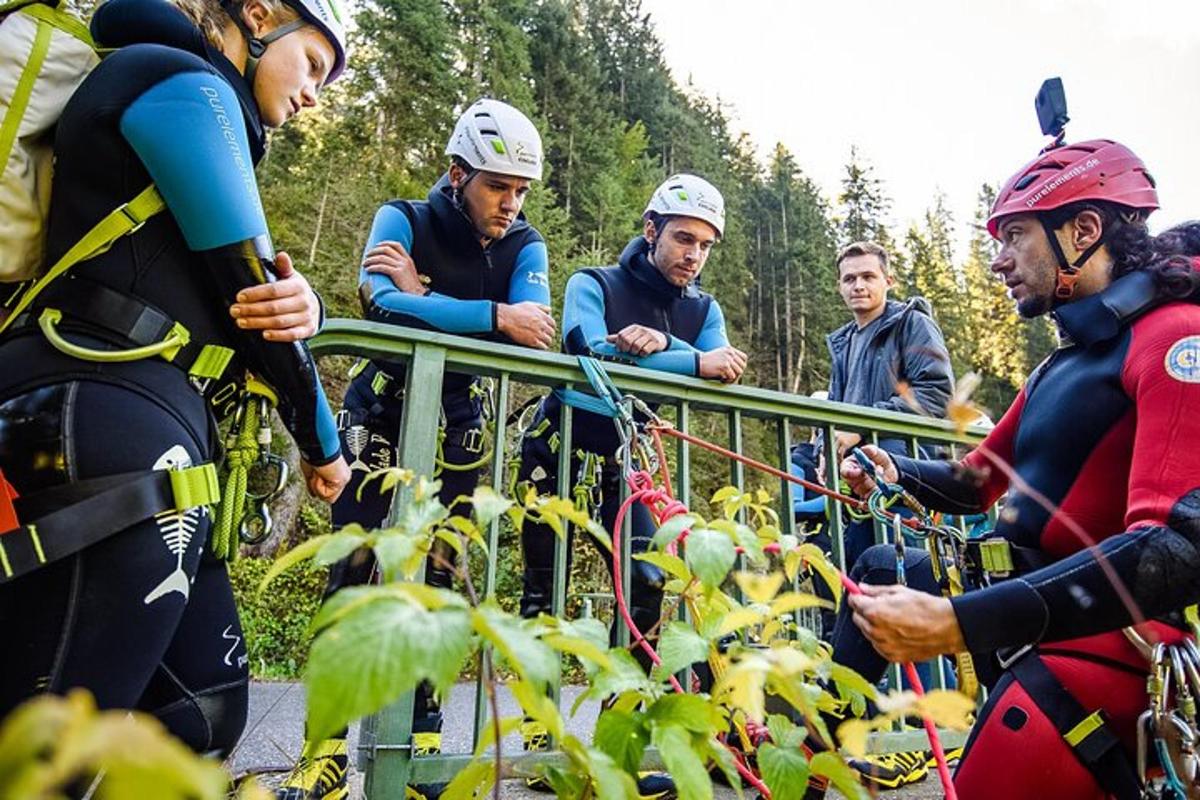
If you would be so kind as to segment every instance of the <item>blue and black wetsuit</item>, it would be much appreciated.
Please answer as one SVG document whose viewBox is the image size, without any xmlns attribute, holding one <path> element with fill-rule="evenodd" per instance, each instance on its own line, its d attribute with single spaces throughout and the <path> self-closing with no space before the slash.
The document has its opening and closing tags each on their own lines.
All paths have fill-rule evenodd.
<svg viewBox="0 0 1200 800">
<path fill-rule="evenodd" d="M 582 269 L 569 279 L 564 300 L 563 349 L 570 355 L 585 355 L 685 375 L 698 375 L 700 354 L 728 345 L 722 311 L 714 298 L 693 284 L 681 289 L 668 282 L 648 259 L 649 245 L 641 235 L 629 242 L 616 266 Z M 621 470 L 614 460 L 619 442 L 612 420 L 578 409 L 573 414 L 571 475 L 588 486 L 593 498 L 599 493 L 598 509 L 601 522 L 611 532 L 619 506 Z M 558 429 L 561 407 L 558 397 L 552 393 L 543 401 L 523 439 L 518 480 L 531 481 L 540 493 L 556 493 Z M 548 526 L 526 523 L 522 532 L 525 566 L 521 613 L 528 618 L 552 611 L 554 533 Z M 642 561 L 632 562 L 631 613 L 640 630 L 647 631 L 658 621 L 661 611 L 663 575 L 657 568 Z M 640 358 L 621 352 L 605 338 L 632 324 L 640 324 L 664 333 L 668 338 L 668 349 Z M 644 552 L 656 527 L 647 509 L 640 504 L 632 506 L 632 551 Z M 611 555 L 604 551 L 605 562 L 611 571 Z"/>
<path fill-rule="evenodd" d="M 378 209 L 364 252 L 387 240 L 400 243 L 412 258 L 419 272 L 429 279 L 427 295 L 408 294 L 398 289 L 386 275 L 360 272 L 360 295 L 368 320 L 508 342 L 495 326 L 497 305 L 529 301 L 550 305 L 547 250 L 541 235 L 520 215 L 501 238 L 483 245 L 474 226 L 457 201 L 445 175 L 429 192 L 427 201 L 392 201 Z M 359 501 L 358 488 L 370 471 L 396 465 L 396 443 L 402 415 L 405 367 L 395 362 L 373 361 L 364 363 L 349 388 L 338 420 L 343 449 L 352 470 L 352 479 L 333 509 L 334 527 L 354 522 L 369 529 L 383 524 L 392 496 L 368 488 Z M 470 495 L 478 481 L 478 470 L 453 468 L 479 461 L 482 451 L 483 402 L 477 380 L 466 374 L 446 373 L 443 384 L 441 458 L 441 499 L 448 507 L 459 495 Z M 367 583 L 375 564 L 366 550 L 341 561 L 331 571 L 328 595 L 344 586 Z M 417 700 L 418 730 L 431 730 L 437 723 L 429 692 L 421 688 Z M 449 571 L 431 561 L 426 566 L 427 583 L 449 586 Z"/>
<path fill-rule="evenodd" d="M 75 93 L 59 122 L 47 256 L 53 262 L 98 221 L 154 181 L 168 209 L 53 284 L 0 343 L 0 470 L 21 495 L 101 476 L 209 462 L 218 456 L 215 420 L 232 409 L 246 369 L 272 386 L 280 398 L 279 412 L 309 464 L 324 465 L 339 457 L 336 429 L 312 359 L 305 345 L 269 343 L 257 332 L 241 332 L 227 311 L 239 289 L 272 279 L 273 255 L 253 168 L 263 151 L 263 130 L 250 85 L 176 8 L 159 0 L 113 0 L 99 9 L 91 26 L 98 42 L 121 49 L 106 58 Z M 224 564 L 208 554 L 209 510 L 199 507 L 148 519 L 79 552 L 0 586 L 0 626 L 8 640 L 0 668 L 0 716 L 34 693 L 86 686 L 105 708 L 139 708 L 159 715 L 173 732 L 199 751 L 228 751 L 244 726 L 247 695 L 246 653 Z M 181 323 L 193 342 L 172 364 L 158 357 L 125 363 L 101 363 L 66 356 L 44 339 L 35 322 L 44 306 L 63 310 L 63 338 L 94 349 L 127 349 L 147 333 L 136 324 Z M 219 376 L 193 381 L 185 369 L 204 344 L 220 348 L 231 360 Z"/>
</svg>

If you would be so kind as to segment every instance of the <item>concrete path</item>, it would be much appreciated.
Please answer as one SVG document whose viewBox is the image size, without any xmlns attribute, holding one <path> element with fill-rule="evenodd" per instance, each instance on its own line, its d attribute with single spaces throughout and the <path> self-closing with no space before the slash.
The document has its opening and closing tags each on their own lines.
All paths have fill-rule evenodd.
<svg viewBox="0 0 1200 800">
<path fill-rule="evenodd" d="M 277 784 L 298 757 L 303 745 L 304 709 L 304 688 L 298 683 L 255 683 L 251 685 L 249 717 L 246 734 L 233 755 L 230 765 L 233 774 L 266 773 L 263 783 Z M 474 713 L 474 684 L 458 684 L 452 691 L 444 707 L 443 749 L 449 753 L 470 753 Z M 883 800 L 929 800 L 943 797 L 936 775 L 930 775 L 926 780 L 904 790 L 882 794 Z M 597 703 L 585 702 L 575 716 L 567 720 L 568 730 L 587 742 L 599 711 Z M 529 791 L 521 780 L 504 781 L 502 796 L 506 800 L 546 800 L 553 796 Z M 502 716 L 513 716 L 520 710 L 509 693 L 502 686 L 499 697 Z M 562 707 L 567 711 L 582 691 L 582 687 L 564 687 Z M 352 799 L 362 798 L 361 777 L 355 774 L 352 757 Z M 503 748 L 511 752 L 521 748 L 520 736 L 512 735 L 503 740 Z M 733 800 L 737 795 L 727 787 L 717 787 L 716 800 Z M 357 726 L 352 726 L 349 744 L 352 755 L 357 745 Z M 753 800 L 753 794 L 747 794 L 748 800 Z M 831 792 L 830 798 L 841 796 Z"/>
</svg>

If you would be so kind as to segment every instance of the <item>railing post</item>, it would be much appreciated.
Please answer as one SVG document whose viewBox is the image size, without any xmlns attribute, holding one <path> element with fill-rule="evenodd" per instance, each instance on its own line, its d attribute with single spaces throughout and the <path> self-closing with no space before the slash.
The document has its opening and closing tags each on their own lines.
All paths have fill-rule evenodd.
<svg viewBox="0 0 1200 800">
<path fill-rule="evenodd" d="M 432 476 L 436 452 L 438 427 L 428 423 L 440 418 L 442 384 L 446 353 L 445 348 L 417 343 L 408 367 L 403 409 L 398 441 L 398 466 L 413 470 L 417 475 Z M 375 719 L 363 722 L 374 734 L 375 741 L 369 745 L 364 794 L 372 800 L 403 800 L 412 765 L 411 741 L 413 717 L 414 693 L 409 691 L 399 700 L 381 711 Z M 412 497 L 413 489 L 400 484 L 393 497 L 388 523 L 392 524 Z M 424 580 L 423 567 L 416 580 Z"/>
<path fill-rule="evenodd" d="M 507 434 L 506 425 L 510 384 L 509 373 L 502 373 L 498 382 L 495 399 L 495 415 L 493 421 L 492 464 L 490 485 L 497 494 L 505 495 L 506 461 L 505 449 Z M 487 538 L 488 547 L 485 586 L 485 597 L 494 598 L 497 580 L 497 565 L 501 516 L 490 522 Z M 481 655 L 476 682 L 475 709 L 472 745 L 473 749 L 478 746 L 482 729 L 489 716 Z M 520 441 L 515 446 L 520 447 Z"/>
</svg>

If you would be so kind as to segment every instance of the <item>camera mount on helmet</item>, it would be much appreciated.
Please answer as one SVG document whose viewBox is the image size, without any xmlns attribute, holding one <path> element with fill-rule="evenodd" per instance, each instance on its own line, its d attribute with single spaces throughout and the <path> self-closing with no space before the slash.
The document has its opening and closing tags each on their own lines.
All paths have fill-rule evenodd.
<svg viewBox="0 0 1200 800">
<path fill-rule="evenodd" d="M 1035 109 L 1037 113 L 1042 133 L 1048 136 L 1053 136 L 1054 140 L 1042 150 L 1043 153 L 1063 144 L 1065 136 L 1065 126 L 1069 119 L 1064 87 L 1060 77 L 1045 79 L 1035 98 Z"/>
</svg>

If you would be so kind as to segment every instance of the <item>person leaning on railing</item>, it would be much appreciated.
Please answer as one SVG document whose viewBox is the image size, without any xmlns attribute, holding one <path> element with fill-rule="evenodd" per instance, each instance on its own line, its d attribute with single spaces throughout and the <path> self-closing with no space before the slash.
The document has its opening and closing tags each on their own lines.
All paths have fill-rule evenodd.
<svg viewBox="0 0 1200 800">
<path fill-rule="evenodd" d="M 526 221 L 521 211 L 532 182 L 542 177 L 543 153 L 540 135 L 531 121 L 515 107 L 492 99 L 480 99 L 462 113 L 447 145 L 448 169 L 423 200 L 394 200 L 378 209 L 366 245 L 360 273 L 359 294 L 367 320 L 458 334 L 547 350 L 554 341 L 555 324 L 550 312 L 547 249 L 541 234 Z M 351 482 L 331 513 L 334 528 L 355 522 L 369 529 L 383 525 L 394 494 L 368 486 L 359 498 L 359 488 L 371 471 L 397 465 L 397 437 L 404 408 L 405 365 L 378 359 L 358 363 L 337 420 L 342 450 L 352 469 Z M 479 381 L 468 374 L 445 373 L 439 423 L 438 456 L 439 499 L 448 507 L 473 491 L 486 456 L 483 429 L 483 395 Z M 346 743 L 344 734 L 305 748 L 316 757 L 301 760 L 276 794 L 283 800 L 346 797 Z M 416 753 L 440 752 L 442 714 L 429 686 L 421 683 L 416 692 L 413 730 Z M 332 567 L 326 597 L 344 587 L 369 583 L 375 564 L 372 552 L 365 547 Z M 450 587 L 453 550 L 438 542 L 427 561 L 424 580 L 431 585 Z M 439 783 L 415 787 L 428 800 L 434 800 L 443 788 Z"/>
<path fill-rule="evenodd" d="M 1145 219 L 1159 205 L 1155 185 L 1140 158 L 1118 142 L 1095 140 L 1051 147 L 1009 179 L 997 196 L 987 227 L 1001 247 L 990 268 L 1003 279 L 1022 317 L 1051 313 L 1059 329 L 1061 346 L 1035 370 L 1007 412 L 981 445 L 958 462 L 915 459 L 865 447 L 886 481 L 897 482 L 930 508 L 958 514 L 982 511 L 1010 492 L 992 537 L 966 551 L 988 573 L 983 585 L 949 600 L 938 593 L 926 551 L 906 551 L 907 588 L 896 585 L 896 551 L 888 546 L 868 549 L 851 572 L 866 594 L 848 600 L 835 629 L 833 658 L 875 680 L 887 664 L 970 650 L 990 697 L 976 724 L 954 781 L 960 796 L 976 799 L 1028 797 L 1142 797 L 1134 756 L 1138 718 L 1147 708 L 1148 655 L 1119 629 L 1137 622 L 1143 640 L 1171 645 L 1189 638 L 1181 610 L 1200 599 L 1200 461 L 1194 454 L 1200 424 L 1200 223 L 1188 223 L 1151 237 Z M 872 479 L 850 458 L 840 472 L 862 494 Z"/>
<path fill-rule="evenodd" d="M 732 383 L 740 378 L 746 366 L 746 354 L 729 344 L 722 312 L 715 298 L 700 290 L 696 282 L 712 250 L 725 232 L 724 199 L 715 187 L 699 177 L 684 174 L 670 177 L 654 193 L 644 214 L 644 232 L 629 242 L 616 266 L 581 269 L 570 278 L 566 288 L 563 321 L 563 345 L 566 352 Z M 618 510 L 621 470 L 614 458 L 619 442 L 611 419 L 576 409 L 571 430 L 573 494 L 611 531 Z M 553 393 L 544 400 L 523 436 L 518 480 L 530 482 L 542 493 L 555 493 L 559 437 L 560 401 Z M 526 523 L 521 534 L 525 563 L 521 612 L 526 618 L 552 612 L 554 547 L 555 535 L 548 526 Z M 664 579 L 660 570 L 644 561 L 631 562 L 631 613 L 640 630 L 649 631 L 660 618 Z M 646 507 L 636 503 L 632 509 L 632 552 L 645 551 L 656 527 Z M 642 776 L 641 794 L 661 797 L 674 789 L 666 775 Z M 611 572 L 611 555 L 601 550 Z M 649 663 L 639 650 L 645 668 Z"/>
</svg>

